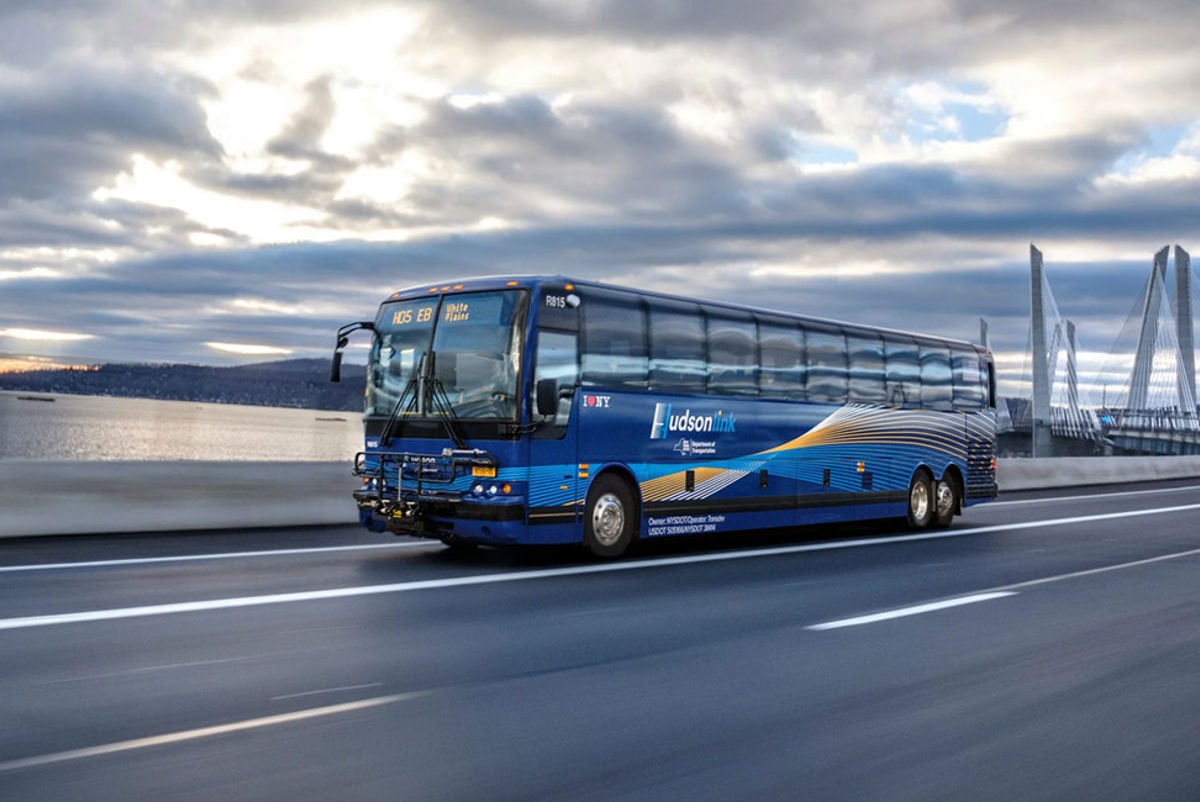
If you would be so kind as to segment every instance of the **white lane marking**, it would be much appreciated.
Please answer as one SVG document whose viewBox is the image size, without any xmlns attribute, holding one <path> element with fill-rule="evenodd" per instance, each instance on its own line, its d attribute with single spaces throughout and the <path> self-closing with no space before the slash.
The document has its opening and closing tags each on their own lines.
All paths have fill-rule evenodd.
<svg viewBox="0 0 1200 802">
<path fill-rule="evenodd" d="M 249 551 L 145 558 L 134 558 L 25 565 L 0 566 L 0 573 L 7 573 L 104 567 L 110 567 L 262 557 L 300 555 L 343 552 L 431 547 L 440 545 L 432 541 L 342 546 Z M 1200 490 L 1200 485 L 1184 487 L 1129 491 L 1033 499 L 989 502 L 987 507 L 1010 506 L 1151 494 L 1181 492 Z"/>
<path fill-rule="evenodd" d="M 245 656 L 193 661 L 128 668 L 113 672 L 75 676 L 58 679 L 40 681 L 38 684 L 47 686 L 125 677 L 157 672 L 222 665 L 262 661 L 294 656 L 296 652 L 281 651 L 276 652 Z"/>
<path fill-rule="evenodd" d="M 380 544 L 371 544 L 335 547 L 319 547 L 201 554 L 146 558 L 135 558 L 28 565 L 0 566 L 0 573 L 7 573 L 101 567 L 111 567 L 168 563 L 179 563 L 212 560 L 318 554 L 340 552 L 399 549 L 419 547 L 440 546 L 439 543 L 429 541 Z"/>
<path fill-rule="evenodd" d="M 1153 557 L 1110 566 L 1105 566 L 1021 582 L 995 588 L 997 592 L 1009 590 L 1015 590 L 1116 571 L 1189 557 L 1200 556 L 1200 548 L 1191 550 Z"/>
<path fill-rule="evenodd" d="M 1058 526 L 1144 516 L 1188 511 L 1200 509 L 1200 503 L 1167 507 L 1098 514 L 1046 520 L 978 527 L 946 533 L 950 535 L 970 535 L 1009 531 L 1015 531 L 1041 527 Z"/>
<path fill-rule="evenodd" d="M 0 762 L 0 773 L 88 758 L 184 742 L 334 715 L 398 703 L 428 695 L 430 691 L 417 691 L 366 699 L 225 724 L 118 742 L 20 759 Z"/>
<path fill-rule="evenodd" d="M 1015 592 L 1003 592 L 984 593 L 933 602 L 871 614 L 827 622 L 806 627 L 807 630 L 824 631 L 868 624 L 904 617 L 911 616 L 1017 595 Z"/>
<path fill-rule="evenodd" d="M 440 545 L 432 541 L 342 546 L 265 550 L 143 558 L 135 558 L 24 565 L 0 566 L 0 573 L 9 573 L 103 567 L 113 567 L 262 557 L 304 555 L 329 553 L 431 547 Z M 987 507 L 1010 506 L 1152 494 L 1182 492 L 1200 490 L 1200 485 L 1192 486 L 1046 498 L 989 502 Z M 955 530 L 950 536 L 969 533 L 982 530 Z M 906 535 L 902 538 L 914 539 L 914 535 Z"/>
<path fill-rule="evenodd" d="M 970 595 L 929 602 L 895 610 L 865 615 L 806 627 L 807 630 L 821 631 L 870 623 L 998 598 L 1017 595 L 1017 590 L 1058 582 L 1153 564 L 1189 557 L 1200 556 L 1200 548 L 1113 565 L 1084 570 L 1019 582 L 977 592 Z"/>
<path fill-rule="evenodd" d="M 371 688 L 382 687 L 382 683 L 371 683 L 347 686 L 334 687 L 271 697 L 271 701 L 281 701 L 299 698 L 302 698 L 333 693 L 339 693 L 357 690 L 362 690 Z"/>
<path fill-rule="evenodd" d="M 1147 516 L 1200 509 L 1200 504 L 1130 511 L 957 530 L 938 531 L 887 537 L 861 539 L 634 561 L 404 582 L 391 584 L 340 588 L 101 610 L 6 619 L 0 619 L 0 630 L 226 609 L 306 601 L 524 581 L 590 574 L 609 573 L 783 555 L 972 536 L 980 534 Z"/>
<path fill-rule="evenodd" d="M 987 507 L 1026 505 L 1056 502 L 1103 499 L 1129 496 L 1184 492 L 1200 490 L 1200 485 L 1169 488 L 1164 488 L 1089 494 L 1069 496 L 1061 496 L 1031 499 L 987 502 Z"/>
</svg>

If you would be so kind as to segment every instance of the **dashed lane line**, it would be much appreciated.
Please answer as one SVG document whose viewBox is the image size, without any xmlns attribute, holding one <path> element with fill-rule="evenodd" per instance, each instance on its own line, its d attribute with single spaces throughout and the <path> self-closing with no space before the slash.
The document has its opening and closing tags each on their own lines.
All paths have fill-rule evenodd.
<svg viewBox="0 0 1200 802">
<path fill-rule="evenodd" d="M 814 631 L 825 631 L 881 622 L 898 618 L 912 616 L 1016 595 L 1015 592 L 992 592 L 953 598 L 875 613 L 831 621 L 806 627 L 806 629 Z"/>
<path fill-rule="evenodd" d="M 1059 582 L 1155 564 L 1184 558 L 1200 556 L 1200 548 L 1117 564 L 1044 577 L 975 592 L 968 595 L 936 600 L 896 609 L 868 614 L 811 625 L 805 628 L 812 631 L 825 631 L 873 623 L 1017 595 L 1019 590 Z"/>
<path fill-rule="evenodd" d="M 388 695 L 235 722 L 83 748 L 0 762 L 0 773 L 25 769 L 185 742 L 324 717 L 399 703 L 428 695 L 429 691 L 417 691 L 406 693 Z"/>
</svg>

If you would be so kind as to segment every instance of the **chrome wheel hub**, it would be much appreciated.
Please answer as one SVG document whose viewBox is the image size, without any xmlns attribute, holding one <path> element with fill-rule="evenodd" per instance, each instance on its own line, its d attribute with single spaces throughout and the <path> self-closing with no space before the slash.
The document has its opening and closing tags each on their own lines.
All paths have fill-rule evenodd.
<svg viewBox="0 0 1200 802">
<path fill-rule="evenodd" d="M 611 493 L 606 493 L 597 500 L 593 508 L 591 517 L 592 531 L 596 541 L 603 546 L 607 547 L 616 544 L 619 540 L 625 528 L 625 514 L 624 509 L 618 497 Z"/>
<path fill-rule="evenodd" d="M 954 493 L 953 489 L 948 482 L 943 481 L 938 483 L 936 503 L 938 515 L 942 517 L 949 515 L 953 512 L 954 500 Z"/>
<path fill-rule="evenodd" d="M 911 514 L 915 520 L 922 521 L 928 516 L 930 503 L 928 488 L 924 482 L 917 482 L 911 489 L 909 502 Z"/>
</svg>

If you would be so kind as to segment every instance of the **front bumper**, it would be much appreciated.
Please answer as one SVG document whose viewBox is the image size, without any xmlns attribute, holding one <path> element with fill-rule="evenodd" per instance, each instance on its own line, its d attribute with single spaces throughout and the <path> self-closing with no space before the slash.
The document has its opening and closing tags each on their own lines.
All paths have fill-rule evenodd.
<svg viewBox="0 0 1200 802">
<path fill-rule="evenodd" d="M 359 512 L 360 522 L 370 530 L 441 539 L 448 537 L 481 542 L 509 543 L 518 541 L 526 522 L 526 497 L 509 482 L 500 483 L 509 492 L 496 494 L 496 463 L 484 451 L 461 452 L 449 449 L 438 455 L 403 453 L 361 453 L 356 457 L 355 475 L 363 477 L 364 485 L 353 493 Z M 480 493 L 475 488 L 480 481 L 487 482 L 492 491 Z M 486 478 L 476 476 L 480 472 L 491 475 Z"/>
</svg>

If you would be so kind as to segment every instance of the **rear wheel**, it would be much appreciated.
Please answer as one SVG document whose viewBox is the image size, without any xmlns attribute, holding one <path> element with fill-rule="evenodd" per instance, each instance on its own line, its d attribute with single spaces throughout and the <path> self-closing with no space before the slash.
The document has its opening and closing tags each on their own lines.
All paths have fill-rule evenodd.
<svg viewBox="0 0 1200 802">
<path fill-rule="evenodd" d="M 939 528 L 944 528 L 950 526 L 959 507 L 959 495 L 958 484 L 953 476 L 947 475 L 936 483 L 934 495 L 934 525 Z"/>
<path fill-rule="evenodd" d="M 934 515 L 934 493 L 932 477 L 923 467 L 913 475 L 908 492 L 908 506 L 907 519 L 909 527 L 915 529 L 923 529 L 929 525 Z"/>
<path fill-rule="evenodd" d="M 614 558 L 622 555 L 634 539 L 637 526 L 636 522 L 637 512 L 632 493 L 625 481 L 612 474 L 605 474 L 595 479 L 588 493 L 585 516 L 584 545 L 593 554 L 599 557 Z"/>
</svg>

